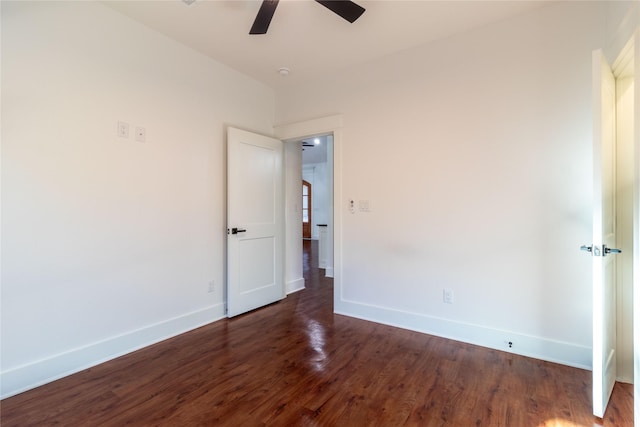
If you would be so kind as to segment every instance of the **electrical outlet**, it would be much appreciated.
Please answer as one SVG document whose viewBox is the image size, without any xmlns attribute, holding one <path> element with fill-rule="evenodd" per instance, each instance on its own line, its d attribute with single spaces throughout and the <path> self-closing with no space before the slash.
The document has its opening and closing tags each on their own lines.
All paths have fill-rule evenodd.
<svg viewBox="0 0 640 427">
<path fill-rule="evenodd" d="M 215 290 L 215 283 L 212 279 L 208 284 L 208 293 L 213 293 Z"/>
<path fill-rule="evenodd" d="M 136 126 L 135 131 L 135 140 L 139 142 L 146 142 L 146 130 L 144 127 Z"/>
<path fill-rule="evenodd" d="M 129 123 L 128 123 L 120 121 L 118 123 L 118 137 L 123 138 L 128 138 L 129 136 Z"/>
<path fill-rule="evenodd" d="M 454 300 L 454 295 L 453 290 L 446 288 L 444 289 L 443 290 L 443 301 L 444 303 L 453 304 Z"/>
</svg>

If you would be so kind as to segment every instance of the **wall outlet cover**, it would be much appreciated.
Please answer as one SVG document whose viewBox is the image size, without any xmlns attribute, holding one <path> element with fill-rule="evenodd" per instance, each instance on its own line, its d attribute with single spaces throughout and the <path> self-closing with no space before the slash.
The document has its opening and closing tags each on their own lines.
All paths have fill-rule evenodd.
<svg viewBox="0 0 640 427">
<path fill-rule="evenodd" d="M 146 142 L 146 129 L 143 127 L 141 127 L 137 126 L 135 132 L 135 140 L 139 142 Z"/>
</svg>

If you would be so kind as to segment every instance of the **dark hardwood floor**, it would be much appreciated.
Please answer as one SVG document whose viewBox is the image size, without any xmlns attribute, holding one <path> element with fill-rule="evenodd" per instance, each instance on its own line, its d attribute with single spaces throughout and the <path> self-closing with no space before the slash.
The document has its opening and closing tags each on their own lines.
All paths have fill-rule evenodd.
<svg viewBox="0 0 640 427">
<path fill-rule="evenodd" d="M 605 420 L 595 419 L 590 411 L 591 387 L 590 372 L 333 314 L 332 309 L 332 281 L 323 277 L 315 262 L 317 246 L 305 241 L 304 267 L 307 289 L 289 296 L 281 302 L 230 320 L 223 320 L 2 401 L 0 422 L 2 426 L 195 426 L 206 425 L 229 426 L 493 426 L 536 427 L 632 426 L 633 414 L 632 386 L 617 384 Z"/>
</svg>

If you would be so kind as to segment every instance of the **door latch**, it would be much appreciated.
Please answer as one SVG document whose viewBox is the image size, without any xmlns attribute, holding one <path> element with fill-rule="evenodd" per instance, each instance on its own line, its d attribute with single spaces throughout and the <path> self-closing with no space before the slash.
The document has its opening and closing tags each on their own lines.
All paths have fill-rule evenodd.
<svg viewBox="0 0 640 427">
<path fill-rule="evenodd" d="M 231 235 L 232 234 L 236 235 L 234 234 L 242 233 L 248 231 L 245 229 L 241 229 L 233 227 L 231 231 Z"/>
</svg>

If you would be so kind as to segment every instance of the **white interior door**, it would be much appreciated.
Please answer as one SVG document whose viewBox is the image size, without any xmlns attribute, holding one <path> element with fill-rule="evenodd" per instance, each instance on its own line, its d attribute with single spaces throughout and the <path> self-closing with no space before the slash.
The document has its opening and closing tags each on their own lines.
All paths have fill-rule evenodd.
<svg viewBox="0 0 640 427">
<path fill-rule="evenodd" d="M 591 247 L 593 278 L 593 411 L 596 416 L 603 417 L 616 379 L 616 294 L 615 267 L 615 189 L 615 152 L 616 130 L 615 103 L 615 78 L 601 51 L 593 52 L 594 144 L 593 148 L 594 170 L 593 190 L 594 194 L 593 227 L 593 243 Z"/>
<path fill-rule="evenodd" d="M 283 157 L 283 144 L 279 140 L 229 127 L 227 133 L 227 288 L 227 311 L 229 318 L 282 299 L 285 295 L 283 278 L 284 248 Z"/>
</svg>

